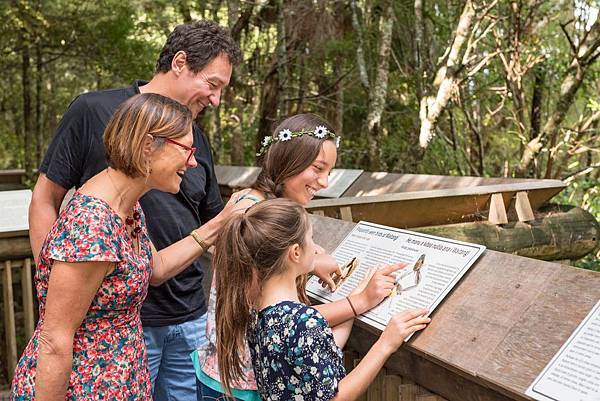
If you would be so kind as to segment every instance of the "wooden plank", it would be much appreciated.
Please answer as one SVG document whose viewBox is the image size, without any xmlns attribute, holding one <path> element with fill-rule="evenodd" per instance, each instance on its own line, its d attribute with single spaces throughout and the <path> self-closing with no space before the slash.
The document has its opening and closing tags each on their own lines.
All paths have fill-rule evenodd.
<svg viewBox="0 0 600 401">
<path fill-rule="evenodd" d="M 28 339 L 32 336 L 34 329 L 34 315 L 33 298 L 32 275 L 32 260 L 29 258 L 25 258 L 23 266 L 21 270 L 21 282 L 22 290 L 24 325 L 26 338 Z"/>
<path fill-rule="evenodd" d="M 352 216 L 352 212 L 350 207 L 346 206 L 340 208 L 340 215 L 341 219 L 345 221 L 351 222 L 353 221 Z"/>
<path fill-rule="evenodd" d="M 382 368 L 378 373 L 373 381 L 369 386 L 367 390 L 367 401 L 384 401 L 384 378 L 386 374 L 385 368 Z"/>
<path fill-rule="evenodd" d="M 536 291 L 536 297 L 529 307 L 522 310 L 521 314 L 505 337 L 489 356 L 487 362 L 478 373 L 482 378 L 500 383 L 516 392 L 523 392 L 552 358 L 569 336 L 600 298 L 600 282 L 597 278 L 598 273 L 566 266 L 553 264 L 556 268 L 556 273 L 545 284 L 541 291 Z"/>
<path fill-rule="evenodd" d="M 489 209 L 488 220 L 490 223 L 498 225 L 503 224 L 507 224 L 508 220 L 504 200 L 501 193 L 496 193 L 491 195 Z"/>
<path fill-rule="evenodd" d="M 404 384 L 400 385 L 400 399 L 403 401 L 416 401 L 419 388 L 417 385 L 413 384 Z"/>
<path fill-rule="evenodd" d="M 26 258 L 32 256 L 30 242 L 29 238 L 27 234 L 8 237 L 3 238 L 1 233 L 0 236 L 0 261 Z"/>
<path fill-rule="evenodd" d="M 521 191 L 516 193 L 516 197 L 515 206 L 519 221 L 530 221 L 535 219 L 535 217 L 526 191 Z"/>
<path fill-rule="evenodd" d="M 479 187 L 463 187 L 434 190 L 417 191 L 401 193 L 390 193 L 383 195 L 313 200 L 307 205 L 308 210 L 318 209 L 323 210 L 326 216 L 340 218 L 339 207 L 350 206 L 352 210 L 353 221 L 367 220 L 376 223 L 402 228 L 456 223 L 469 221 L 486 220 L 488 213 L 488 203 L 493 193 L 501 193 L 506 208 L 510 205 L 511 198 L 519 191 L 528 191 L 532 207 L 536 208 L 549 199 L 564 188 L 564 184 L 556 180 L 534 180 L 534 182 L 519 182 L 510 184 L 494 185 Z M 544 194 L 542 199 L 537 192 Z"/>
<path fill-rule="evenodd" d="M 384 378 L 384 386 L 383 401 L 393 401 L 400 400 L 400 386 L 402 383 L 402 378 L 397 375 L 386 375 Z"/>
<path fill-rule="evenodd" d="M 311 212 L 312 214 L 320 216 L 324 216 L 324 212 L 321 210 L 315 210 Z"/>
<path fill-rule="evenodd" d="M 344 196 L 370 196 L 379 195 L 387 193 L 394 193 L 453 188 L 509 184 L 525 182 L 545 182 L 552 181 L 557 185 L 563 184 L 557 180 L 538 180 L 492 177 L 447 176 L 435 175 L 411 174 L 399 174 L 380 172 L 364 172 L 344 194 Z"/>
<path fill-rule="evenodd" d="M 14 303 L 13 299 L 12 276 L 12 265 L 11 261 L 5 261 L 2 277 L 3 291 L 4 321 L 5 330 L 6 348 L 7 369 L 9 376 L 11 380 L 17 361 L 16 333 L 15 326 Z"/>
</svg>

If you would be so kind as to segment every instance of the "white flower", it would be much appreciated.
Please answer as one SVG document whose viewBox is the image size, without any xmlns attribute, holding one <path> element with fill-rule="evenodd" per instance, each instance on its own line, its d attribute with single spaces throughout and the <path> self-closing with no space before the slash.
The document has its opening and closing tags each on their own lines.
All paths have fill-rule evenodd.
<svg viewBox="0 0 600 401">
<path fill-rule="evenodd" d="M 271 136 L 268 136 L 264 137 L 262 142 L 262 146 L 268 146 L 271 142 L 272 138 Z"/>
<path fill-rule="evenodd" d="M 317 324 L 317 320 L 313 318 L 310 318 L 306 323 L 306 327 L 308 328 L 312 328 L 316 326 Z"/>
<path fill-rule="evenodd" d="M 328 131 L 326 127 L 322 126 L 317 126 L 314 131 L 314 134 L 316 138 L 323 139 L 328 133 Z"/>
<path fill-rule="evenodd" d="M 302 373 L 302 368 L 300 366 L 296 366 L 295 368 L 294 366 L 294 372 L 299 375 Z"/>
<path fill-rule="evenodd" d="M 297 394 L 295 395 L 294 396 L 294 401 L 304 401 L 304 399 L 303 395 Z"/>
<path fill-rule="evenodd" d="M 288 129 L 284 129 L 279 132 L 278 136 L 281 141 L 287 141 L 291 139 L 292 137 L 292 132 Z"/>
<path fill-rule="evenodd" d="M 290 379 L 290 383 L 293 385 L 295 385 L 299 383 L 298 377 L 297 379 L 295 376 L 291 376 Z"/>
<path fill-rule="evenodd" d="M 339 148 L 341 139 L 342 138 L 338 136 L 337 138 L 336 136 L 336 140 L 335 142 L 336 148 Z"/>
<path fill-rule="evenodd" d="M 313 338 L 312 337 L 308 337 L 306 340 L 306 344 L 309 346 L 312 345 L 313 341 Z"/>
</svg>

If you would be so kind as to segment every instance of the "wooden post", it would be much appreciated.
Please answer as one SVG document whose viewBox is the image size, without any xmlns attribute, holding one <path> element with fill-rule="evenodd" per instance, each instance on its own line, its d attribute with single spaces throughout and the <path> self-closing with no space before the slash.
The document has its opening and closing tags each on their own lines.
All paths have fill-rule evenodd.
<svg viewBox="0 0 600 401">
<path fill-rule="evenodd" d="M 373 381 L 369 386 L 367 390 L 367 401 L 384 401 L 384 378 L 386 373 L 385 368 L 381 368 L 377 375 Z"/>
<path fill-rule="evenodd" d="M 368 388 L 367 391 L 359 396 L 356 400 L 357 401 L 368 401 L 368 397 L 367 396 L 368 392 Z M 354 362 L 354 367 L 355 367 L 360 363 L 361 359 L 355 359 Z"/>
<path fill-rule="evenodd" d="M 21 278 L 22 294 L 24 314 L 24 322 L 25 334 L 28 339 L 32 336 L 34 329 L 34 321 L 33 298 L 32 282 L 31 259 L 26 257 L 23 264 Z"/>
<path fill-rule="evenodd" d="M 531 221 L 535 219 L 535 217 L 526 191 L 521 191 L 516 193 L 516 198 L 515 207 L 519 221 L 525 222 L 526 221 Z"/>
<path fill-rule="evenodd" d="M 2 277 L 3 285 L 3 300 L 5 311 L 5 317 L 4 321 L 5 327 L 5 332 L 7 351 L 7 369 L 9 377 L 11 381 L 17 361 L 16 337 L 13 295 L 12 280 L 12 264 L 10 260 L 6 260 Z"/>
<path fill-rule="evenodd" d="M 342 206 L 344 207 L 340 207 L 340 216 L 342 220 L 352 222 L 352 211 L 350 206 Z"/>
<path fill-rule="evenodd" d="M 400 386 L 402 383 L 402 378 L 397 375 L 386 375 L 384 378 L 384 392 L 382 400 L 386 401 L 391 400 L 397 401 L 401 400 L 400 395 Z"/>
<path fill-rule="evenodd" d="M 416 401 L 419 389 L 419 386 L 418 386 L 414 384 L 403 384 L 399 386 L 400 388 L 401 400 L 404 401 Z"/>
<path fill-rule="evenodd" d="M 491 195 L 488 219 L 491 223 L 498 225 L 501 224 L 507 224 L 508 222 L 506 211 L 502 195 L 501 193 L 496 193 Z"/>
</svg>

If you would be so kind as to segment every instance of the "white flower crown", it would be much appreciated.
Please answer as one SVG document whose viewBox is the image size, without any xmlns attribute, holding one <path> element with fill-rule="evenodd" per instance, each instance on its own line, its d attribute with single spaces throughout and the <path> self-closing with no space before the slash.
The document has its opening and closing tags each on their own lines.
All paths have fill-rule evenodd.
<svg viewBox="0 0 600 401">
<path fill-rule="evenodd" d="M 322 139 L 330 138 L 335 140 L 336 148 L 339 148 L 341 137 L 329 130 L 324 126 L 318 126 L 313 130 L 292 131 L 286 128 L 280 131 L 276 137 L 270 136 L 264 137 L 259 151 L 255 156 L 262 156 L 272 144 L 280 141 L 284 142 L 300 136 L 307 135 Z"/>
</svg>

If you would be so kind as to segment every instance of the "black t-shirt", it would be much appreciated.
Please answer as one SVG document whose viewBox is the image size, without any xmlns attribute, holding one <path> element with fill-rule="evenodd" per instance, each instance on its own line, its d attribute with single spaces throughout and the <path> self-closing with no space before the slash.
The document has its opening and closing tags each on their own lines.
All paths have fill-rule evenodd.
<svg viewBox="0 0 600 401">
<path fill-rule="evenodd" d="M 130 87 L 83 94 L 75 98 L 62 118 L 40 168 L 47 178 L 65 188 L 80 187 L 90 178 L 107 167 L 102 137 L 104 130 L 116 108 L 129 97 L 139 94 L 139 87 L 146 82 L 137 81 Z M 159 250 L 185 237 L 194 229 L 217 215 L 223 207 L 214 171 L 213 159 L 207 139 L 198 127 L 194 125 L 193 133 L 196 150 L 195 157 L 198 163 L 198 167 L 186 171 L 178 194 L 172 194 L 153 190 L 144 195 L 140 201 L 146 217 L 149 232 L 152 242 Z M 157 287 L 150 287 L 147 297 L 143 304 L 141 314 L 143 324 L 149 326 L 163 326 L 181 323 L 197 318 L 207 311 L 202 284 L 205 270 L 198 259 L 180 274 Z"/>
</svg>

